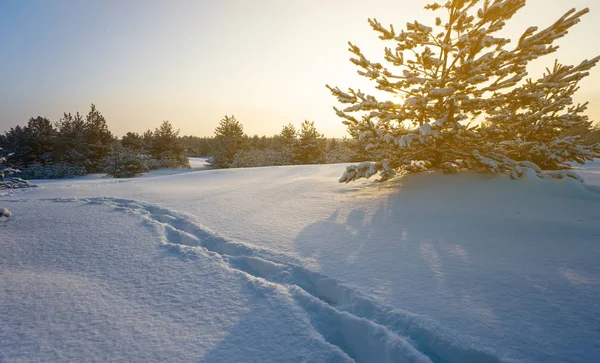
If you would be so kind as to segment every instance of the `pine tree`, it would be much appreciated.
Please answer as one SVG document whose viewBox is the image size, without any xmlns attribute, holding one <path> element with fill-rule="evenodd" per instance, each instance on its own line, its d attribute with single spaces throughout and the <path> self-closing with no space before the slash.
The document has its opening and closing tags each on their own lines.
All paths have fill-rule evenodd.
<svg viewBox="0 0 600 363">
<path fill-rule="evenodd" d="M 86 140 L 85 125 L 82 115 L 78 112 L 74 115 L 65 112 L 63 116 L 56 124 L 58 131 L 56 146 L 57 159 L 62 162 L 72 165 L 83 165 L 88 153 Z"/>
<path fill-rule="evenodd" d="M 49 161 L 53 158 L 55 149 L 57 132 L 50 120 L 44 117 L 38 116 L 38 117 L 30 119 L 25 129 L 29 140 L 30 160 L 41 160 L 45 162 Z"/>
<path fill-rule="evenodd" d="M 142 135 L 143 144 L 143 148 L 146 153 L 150 154 L 153 147 L 154 139 L 154 134 L 151 130 L 147 129 Z"/>
<path fill-rule="evenodd" d="M 285 147 L 290 148 L 290 149 L 294 147 L 298 140 L 298 135 L 296 130 L 293 124 L 289 123 L 288 125 L 283 125 L 281 132 L 277 135 L 277 139 L 280 144 Z"/>
<path fill-rule="evenodd" d="M 140 152 L 144 149 L 144 141 L 142 137 L 138 133 L 132 132 L 128 132 L 122 137 L 121 142 L 122 146 L 128 149 Z"/>
<path fill-rule="evenodd" d="M 326 142 L 324 135 L 318 132 L 313 121 L 305 120 L 302 124 L 299 133 L 298 132 L 299 138 L 295 148 L 295 162 L 299 164 L 315 164 L 324 162 Z"/>
<path fill-rule="evenodd" d="M 177 137 L 179 132 L 175 130 L 169 121 L 163 121 L 159 127 L 154 130 L 153 137 L 153 142 L 151 154 L 155 159 L 160 159 L 162 153 L 166 152 L 171 150 L 173 146 L 177 141 Z"/>
<path fill-rule="evenodd" d="M 178 139 L 185 147 L 189 154 L 196 156 L 206 156 L 210 154 L 211 146 L 213 140 L 212 137 L 183 136 Z"/>
<path fill-rule="evenodd" d="M 107 157 L 110 146 L 114 139 L 112 134 L 109 130 L 104 116 L 99 112 L 94 104 L 91 104 L 90 110 L 86 117 L 84 125 L 87 147 L 87 152 L 86 169 L 88 173 L 97 172 L 101 172 L 104 168 L 104 163 Z"/>
<path fill-rule="evenodd" d="M 345 163 L 358 161 L 353 149 L 347 138 L 343 138 L 341 141 L 337 139 L 333 138 L 327 143 L 327 150 L 325 156 L 325 163 L 329 164 L 334 163 Z"/>
<path fill-rule="evenodd" d="M 283 165 L 288 165 L 293 163 L 295 154 L 294 153 L 298 143 L 298 134 L 293 124 L 289 123 L 289 124 L 283 126 L 281 132 L 275 137 L 277 142 L 277 146 L 281 151 L 281 156 Z"/>
<path fill-rule="evenodd" d="M 86 159 L 87 151 L 83 126 L 83 119 L 79 114 L 73 115 L 65 113 L 63 118 L 54 124 L 44 117 L 31 118 L 26 126 L 22 128 L 18 126 L 9 130 L 3 137 L 3 144 L 6 148 L 8 153 L 7 159 L 12 166 L 22 171 L 21 176 L 26 179 L 39 179 L 71 177 L 86 174 L 82 166 Z"/>
<path fill-rule="evenodd" d="M 175 130 L 169 121 L 163 121 L 159 127 L 154 130 L 150 153 L 154 159 L 161 161 L 163 167 L 189 167 L 189 162 L 183 146 L 178 139 L 179 130 Z"/>
<path fill-rule="evenodd" d="M 212 167 L 217 168 L 228 168 L 232 166 L 236 153 L 243 151 L 246 145 L 246 141 L 247 137 L 244 133 L 242 124 L 233 116 L 226 116 L 219 122 L 219 126 L 215 130 L 215 135 L 209 162 Z"/>
<path fill-rule="evenodd" d="M 576 66 L 564 66 L 557 63 L 537 80 L 527 79 L 526 65 L 531 61 L 556 51 L 555 41 L 565 35 L 589 10 L 570 10 L 551 25 L 539 32 L 537 27 L 529 27 L 516 43 L 496 35 L 513 15 L 525 5 L 525 0 L 453 0 L 443 4 L 433 3 L 424 8 L 444 13 L 434 19 L 435 26 L 416 22 L 406 24 L 406 31 L 396 32 L 393 26 L 386 28 L 375 19 L 369 19 L 369 23 L 382 40 L 392 42 L 394 47 L 385 48 L 384 58 L 389 66 L 369 61 L 358 47 L 350 43 L 351 62 L 360 68 L 359 74 L 374 82 L 378 90 L 388 93 L 401 100 L 382 100 L 354 89 L 344 92 L 337 87 L 327 86 L 340 103 L 349 105 L 342 110 L 335 108 L 337 115 L 343 119 L 351 135 L 365 144 L 375 163 L 367 162 L 349 167 L 339 182 L 347 182 L 379 173 L 384 180 L 400 172 L 415 172 L 430 169 L 452 172 L 461 169 L 495 172 L 507 172 L 516 179 L 528 170 L 533 170 L 540 176 L 577 177 L 573 172 L 542 172 L 542 168 L 554 170 L 568 168 L 569 161 L 582 162 L 600 156 L 600 147 L 596 145 L 584 146 L 578 136 L 561 137 L 570 128 L 589 127 L 590 123 L 584 112 L 588 103 L 574 106 L 572 96 L 578 89 L 577 84 L 600 59 L 585 60 Z"/>
<path fill-rule="evenodd" d="M 29 146 L 29 137 L 24 127 L 17 126 L 13 128 L 10 128 L 3 137 L 2 145 L 5 147 L 6 151 L 10 156 L 7 157 L 12 164 L 18 166 L 23 166 L 30 162 L 30 153 L 31 149 Z"/>
</svg>

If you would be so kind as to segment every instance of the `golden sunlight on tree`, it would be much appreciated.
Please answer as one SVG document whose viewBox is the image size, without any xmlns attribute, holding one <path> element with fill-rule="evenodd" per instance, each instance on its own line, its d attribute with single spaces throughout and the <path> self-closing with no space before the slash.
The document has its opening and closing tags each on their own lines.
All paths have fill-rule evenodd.
<svg viewBox="0 0 600 363">
<path fill-rule="evenodd" d="M 358 46 L 350 43 L 351 60 L 359 69 L 358 73 L 372 82 L 378 90 L 393 95 L 382 99 L 351 88 L 345 92 L 337 87 L 326 86 L 345 108 L 334 110 L 347 126 L 350 134 L 362 142 L 374 161 L 348 167 L 340 182 L 347 182 L 379 173 L 384 181 L 398 173 L 437 170 L 451 172 L 462 169 L 492 172 L 508 172 L 514 179 L 531 172 L 541 176 L 580 178 L 573 171 L 556 171 L 568 168 L 571 162 L 581 163 L 600 156 L 600 144 L 584 145 L 580 136 L 566 136 L 570 130 L 581 129 L 589 130 L 591 123 L 585 113 L 587 104 L 574 104 L 572 97 L 578 89 L 578 84 L 599 61 L 600 57 L 582 61 L 579 65 L 562 65 L 556 62 L 536 79 L 529 78 L 526 68 L 529 62 L 557 51 L 555 41 L 565 36 L 588 10 L 571 9 L 552 24 L 541 30 L 536 27 L 526 28 L 520 38 L 513 40 L 496 35 L 517 12 L 525 6 L 525 0 L 453 0 L 443 4 L 435 2 L 424 7 L 435 14 L 427 24 L 416 21 L 407 24 L 404 30 L 397 31 L 393 26 L 385 27 L 375 19 L 369 19 L 369 24 L 389 46 L 384 49 L 385 65 L 369 61 Z"/>
</svg>

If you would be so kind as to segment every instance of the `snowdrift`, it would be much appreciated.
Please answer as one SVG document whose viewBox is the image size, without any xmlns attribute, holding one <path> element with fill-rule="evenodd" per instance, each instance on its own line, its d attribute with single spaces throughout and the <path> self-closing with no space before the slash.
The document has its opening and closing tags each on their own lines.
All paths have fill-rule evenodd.
<svg viewBox="0 0 600 363">
<path fill-rule="evenodd" d="M 587 179 L 588 186 L 572 180 L 519 180 L 473 173 L 413 175 L 382 184 L 369 181 L 345 185 L 336 182 L 344 166 L 333 165 L 197 171 L 127 180 L 70 180 L 41 184 L 40 188 L 2 197 L 0 203 L 14 214 L 0 224 L 0 361 L 62 360 L 211 361 L 502 362 L 590 362 L 600 355 L 600 316 L 596 302 L 600 299 L 600 221 L 599 163 L 577 171 Z"/>
</svg>

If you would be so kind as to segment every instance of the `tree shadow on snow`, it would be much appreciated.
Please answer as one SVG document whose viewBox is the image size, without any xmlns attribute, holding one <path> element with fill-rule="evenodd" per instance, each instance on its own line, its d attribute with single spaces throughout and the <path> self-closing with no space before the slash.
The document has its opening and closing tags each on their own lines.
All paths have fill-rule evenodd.
<svg viewBox="0 0 600 363">
<path fill-rule="evenodd" d="M 600 348 L 593 342 L 600 338 L 600 317 L 589 313 L 589 306 L 600 297 L 600 291 L 588 276 L 580 279 L 578 273 L 570 274 L 570 267 L 599 265 L 594 263 L 600 256 L 600 247 L 594 240 L 600 240 L 600 228 L 589 224 L 583 225 L 576 215 L 571 216 L 567 210 L 558 220 L 540 215 L 540 210 L 564 210 L 563 189 L 554 190 L 556 198 L 535 198 L 540 192 L 536 185 L 506 180 L 494 180 L 488 176 L 480 177 L 490 182 L 473 183 L 473 175 L 463 174 L 433 178 L 421 177 L 407 178 L 386 186 L 385 197 L 375 192 L 382 187 L 374 185 L 355 191 L 357 198 L 365 198 L 365 206 L 340 208 L 327 218 L 305 227 L 294 240 L 298 252 L 317 266 L 324 275 L 344 281 L 351 281 L 365 294 L 380 303 L 431 317 L 446 327 L 471 338 L 483 334 L 478 340 L 501 356 L 520 359 L 533 357 L 548 361 L 576 356 L 584 358 L 600 354 Z M 600 277 L 600 267 L 591 267 L 595 278 Z"/>
<path fill-rule="evenodd" d="M 226 336 L 197 361 L 202 363 L 219 362 L 316 362 L 324 361 L 331 362 L 340 361 L 338 353 L 323 342 L 317 340 L 302 316 L 290 309 L 291 300 L 273 290 L 274 287 L 265 285 L 259 280 L 250 281 L 241 289 L 247 299 L 246 305 L 248 309 L 242 314 L 237 313 L 241 318 L 233 327 L 228 330 Z"/>
</svg>

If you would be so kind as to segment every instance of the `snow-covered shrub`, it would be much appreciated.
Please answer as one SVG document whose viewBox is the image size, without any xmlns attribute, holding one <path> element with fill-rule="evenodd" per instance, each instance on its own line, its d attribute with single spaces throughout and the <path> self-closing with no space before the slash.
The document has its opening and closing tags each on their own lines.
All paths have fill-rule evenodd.
<svg viewBox="0 0 600 363">
<path fill-rule="evenodd" d="M 166 151 L 161 154 L 158 162 L 159 168 L 190 168 L 189 160 L 185 152 L 179 153 L 174 153 L 170 151 Z"/>
<path fill-rule="evenodd" d="M 114 145 L 107 158 L 105 172 L 110 176 L 117 178 L 124 178 L 133 177 L 149 170 L 148 161 L 150 158 L 137 151 L 122 147 L 121 148 L 118 144 Z"/>
<path fill-rule="evenodd" d="M 86 173 L 84 166 L 77 166 L 61 162 L 53 164 L 52 163 L 44 165 L 36 162 L 22 169 L 21 176 L 25 179 L 54 179 L 71 178 L 77 176 L 85 175 Z"/>
<path fill-rule="evenodd" d="M 190 168 L 189 161 L 188 157 L 186 155 L 174 156 L 168 153 L 164 153 L 161 159 L 156 159 L 151 156 L 146 154 L 142 154 L 141 156 L 144 160 L 149 170 L 153 170 L 169 168 Z"/>
<path fill-rule="evenodd" d="M 383 55 L 387 65 L 369 61 L 358 47 L 350 43 L 351 61 L 361 69 L 357 72 L 372 81 L 381 94 L 391 94 L 383 99 L 352 89 L 345 92 L 336 87 L 327 86 L 340 103 L 348 105 L 343 109 L 334 108 L 346 125 L 350 134 L 364 144 L 374 162 L 349 167 L 339 182 L 346 182 L 380 173 L 384 180 L 400 172 L 415 172 L 430 169 L 448 171 L 463 169 L 493 172 L 507 172 L 516 178 L 524 174 L 524 169 L 533 170 L 539 175 L 545 175 L 544 169 L 567 169 L 570 162 L 583 162 L 600 156 L 600 145 L 585 145 L 579 136 L 563 137 L 564 133 L 575 128 L 589 129 L 590 122 L 584 113 L 587 104 L 574 106 L 572 96 L 578 89 L 577 84 L 600 59 L 586 60 L 575 66 L 564 66 L 557 63 L 537 80 L 526 79 L 526 67 L 530 61 L 552 53 L 558 48 L 553 42 L 565 35 L 589 10 L 571 10 L 545 29 L 527 28 L 516 43 L 497 35 L 511 17 L 526 4 L 524 0 L 459 0 L 427 5 L 426 9 L 444 12 L 430 24 L 412 22 L 398 32 L 391 26 L 387 29 L 375 19 L 369 19 L 369 23 L 382 40 L 392 42 Z"/>
<path fill-rule="evenodd" d="M 249 167 L 276 166 L 287 165 L 291 165 L 291 153 L 287 150 L 276 150 L 268 149 L 264 150 L 254 149 L 249 149 L 236 154 L 230 168 Z"/>
<path fill-rule="evenodd" d="M 26 188 L 34 186 L 25 180 L 19 177 L 14 176 L 17 174 L 21 174 L 20 170 L 7 166 L 5 157 L 0 157 L 0 190 L 5 189 L 13 189 Z M 3 150 L 0 148 L 0 152 Z"/>
</svg>

